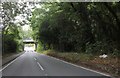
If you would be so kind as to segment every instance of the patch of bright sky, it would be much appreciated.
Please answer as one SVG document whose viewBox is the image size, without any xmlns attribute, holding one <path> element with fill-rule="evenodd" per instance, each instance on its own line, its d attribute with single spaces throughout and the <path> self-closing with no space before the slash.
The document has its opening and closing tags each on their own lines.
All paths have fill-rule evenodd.
<svg viewBox="0 0 120 78">
<path fill-rule="evenodd" d="M 16 15 L 14 23 L 18 23 L 24 21 L 22 20 L 26 20 L 24 16 L 26 14 L 21 14 L 17 16 Z"/>
<path fill-rule="evenodd" d="M 26 14 L 21 14 L 17 16 L 16 15 L 14 23 L 16 23 L 16 24 L 23 21 L 27 21 L 25 22 L 29 23 L 23 26 L 22 25 L 22 29 L 26 31 L 30 29 L 29 21 L 27 19 L 27 15 L 30 19 L 31 16 L 29 16 Z M 32 5 L 31 3 L 30 5 L 28 1 L 26 4 L 27 8 L 26 6 L 25 10 L 30 9 L 32 13 L 34 11 L 34 7 L 39 8 L 41 8 L 41 5 L 36 3 L 37 4 Z M 19 0 L 18 3 L 22 3 L 23 1 L 24 0 L 20 1 L 22 0 Z"/>
<path fill-rule="evenodd" d="M 30 27 L 29 25 L 25 25 L 23 26 L 22 27 L 23 31 L 27 31 L 31 28 Z"/>
</svg>

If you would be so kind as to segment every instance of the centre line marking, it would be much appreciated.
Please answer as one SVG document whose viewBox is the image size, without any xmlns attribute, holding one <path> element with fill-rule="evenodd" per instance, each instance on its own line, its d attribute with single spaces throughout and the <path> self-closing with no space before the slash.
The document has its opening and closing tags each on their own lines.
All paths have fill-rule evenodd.
<svg viewBox="0 0 120 78">
<path fill-rule="evenodd" d="M 42 66 L 41 66 L 39 62 L 37 62 L 38 66 L 42 69 L 40 70 L 44 70 Z"/>
</svg>

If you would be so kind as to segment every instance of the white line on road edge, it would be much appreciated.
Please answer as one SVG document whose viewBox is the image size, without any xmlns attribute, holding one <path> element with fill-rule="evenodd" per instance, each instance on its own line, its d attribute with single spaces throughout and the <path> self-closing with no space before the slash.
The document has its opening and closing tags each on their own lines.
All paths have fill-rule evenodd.
<svg viewBox="0 0 120 78">
<path fill-rule="evenodd" d="M 110 75 L 102 73 L 103 72 L 99 72 L 88 68 L 82 67 L 84 66 L 79 66 L 71 63 L 57 58 L 51 56 L 45 55 L 47 56 L 54 59 L 58 60 L 63 62 L 74 66 L 77 67 L 87 70 L 93 72 L 106 76 L 111 77 Z M 43 53 L 42 55 L 44 55 Z"/>
<path fill-rule="evenodd" d="M 42 69 L 40 70 L 44 70 L 42 66 L 41 66 L 39 62 L 37 62 L 38 66 Z"/>
<path fill-rule="evenodd" d="M 38 59 L 34 58 L 35 61 Z"/>
<path fill-rule="evenodd" d="M 23 54 L 19 56 L 9 63 L 1 69 L 0 68 L 0 72 L 1 72 L 14 62 L 20 57 L 23 55 Z"/>
</svg>

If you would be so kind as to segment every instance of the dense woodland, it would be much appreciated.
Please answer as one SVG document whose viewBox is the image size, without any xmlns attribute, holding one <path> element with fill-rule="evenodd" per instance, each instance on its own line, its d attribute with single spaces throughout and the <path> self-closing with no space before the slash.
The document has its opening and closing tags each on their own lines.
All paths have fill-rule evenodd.
<svg viewBox="0 0 120 78">
<path fill-rule="evenodd" d="M 25 24 L 25 21 L 20 21 L 16 23 L 15 21 L 16 21 L 15 17 L 21 14 L 24 14 L 25 12 L 28 13 L 24 10 L 25 6 L 25 2 L 24 4 L 9 2 L 3 2 L 5 3 L 1 3 L 1 9 L 0 7 L 1 16 L 3 20 L 2 36 L 2 54 L 13 53 L 23 51 L 23 44 L 22 40 L 25 36 L 26 33 L 23 31 L 21 27 Z"/>
<path fill-rule="evenodd" d="M 109 54 L 118 55 L 120 51 L 120 3 L 110 2 L 112 3 L 97 3 L 91 2 L 86 3 L 76 2 L 72 3 L 72 2 L 65 3 L 60 2 L 62 3 L 41 3 L 41 8 L 39 8 L 35 9 L 32 13 L 32 16 L 30 20 L 31 22 L 31 26 L 33 30 L 34 34 L 33 35 L 34 39 L 38 40 L 41 45 L 42 43 L 43 48 L 46 49 L 52 49 L 64 52 L 66 51 L 69 52 L 79 52 L 97 54 Z"/>
<path fill-rule="evenodd" d="M 114 2 L 105 3 L 101 2 L 102 3 L 96 2 L 88 2 L 84 3 L 80 2 L 43 2 L 39 3 L 29 2 L 25 3 L 23 2 L 19 3 L 11 2 L 3 2 L 5 3 L 0 3 L 0 12 L 2 16 L 2 20 L 3 25 L 2 32 L 2 51 L 3 57 L 7 55 L 11 57 L 11 54 L 16 54 L 16 52 L 23 52 L 24 47 L 23 40 L 25 39 L 29 39 L 31 36 L 37 42 L 38 42 L 37 52 L 38 52 L 51 56 L 82 66 L 85 66 L 91 68 L 99 70 L 104 71 L 112 75 L 114 74 L 116 76 L 120 75 L 119 65 L 120 63 L 119 59 L 120 55 L 120 3 Z M 28 31 L 23 31 L 22 26 L 28 25 L 31 29 L 26 30 Z M 1 21 L 1 16 L 0 19 Z M 1 28 L 1 23 L 0 26 Z M 102 56 L 104 55 L 105 57 Z"/>
<path fill-rule="evenodd" d="M 34 40 L 38 41 L 39 43 L 45 50 L 50 49 L 56 50 L 64 52 L 92 53 L 93 54 L 109 54 L 118 55 L 120 51 L 120 3 L 113 2 L 109 3 L 99 3 L 89 2 L 85 3 L 79 2 L 58 2 L 50 3 L 44 2 L 46 3 L 40 3 L 38 4 L 42 7 L 36 8 L 32 12 L 32 17 L 28 18 L 31 27 L 33 31 L 33 36 Z M 23 34 L 26 33 L 21 30 L 21 26 L 22 26 L 27 23 L 24 21 L 20 22 L 16 24 L 12 21 L 15 21 L 15 17 L 20 14 L 26 13 L 29 17 L 29 10 L 25 10 L 26 4 L 27 3 L 21 4 L 9 2 L 4 2 L 6 3 L 2 3 L 2 18 L 4 19 L 3 24 L 4 25 L 3 32 L 3 52 L 15 52 L 21 50 L 22 50 L 23 47 L 22 38 L 24 38 Z M 33 4 L 35 3 L 30 3 Z"/>
</svg>

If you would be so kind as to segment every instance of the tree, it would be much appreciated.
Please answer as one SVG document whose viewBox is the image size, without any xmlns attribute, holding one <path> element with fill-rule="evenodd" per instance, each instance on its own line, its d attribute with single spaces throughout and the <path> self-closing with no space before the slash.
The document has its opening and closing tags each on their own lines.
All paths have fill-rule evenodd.
<svg viewBox="0 0 120 78">
<path fill-rule="evenodd" d="M 2 4 L 1 2 L 2 8 L 2 17 L 3 21 L 2 36 L 3 47 L 2 47 L 3 49 L 2 50 L 3 54 L 7 52 L 15 52 L 19 50 L 22 50 L 22 45 L 20 33 L 21 31 L 21 26 L 19 26 L 25 24 L 25 21 L 24 20 L 18 23 L 14 22 L 17 20 L 15 19 L 16 17 L 17 16 L 21 14 L 26 13 L 24 12 L 25 6 L 20 4 L 20 3 L 7 2 L 3 2 Z"/>
<path fill-rule="evenodd" d="M 39 8 L 35 9 L 35 10 L 32 15 L 33 15 L 31 19 L 31 26 L 36 33 L 37 39 L 50 48 L 63 51 L 72 51 L 83 52 L 87 52 L 87 51 L 89 47 L 93 48 L 91 52 L 89 53 L 100 53 L 97 49 L 97 51 L 92 51 L 98 48 L 103 50 L 102 51 L 101 53 L 105 53 L 109 51 L 109 52 L 114 53 L 114 49 L 119 49 L 119 40 L 118 36 L 119 34 L 119 21 L 120 15 L 118 15 L 119 13 L 119 8 L 118 10 L 119 4 L 117 3 L 77 3 L 79 2 L 74 3 L 70 2 L 71 3 L 51 3 L 39 4 L 43 7 Z M 105 44 L 100 44 L 103 42 Z M 107 45 L 110 45 L 108 48 Z M 114 47 L 111 46 L 114 45 Z M 103 45 L 104 47 L 104 48 L 102 47 Z"/>
</svg>

